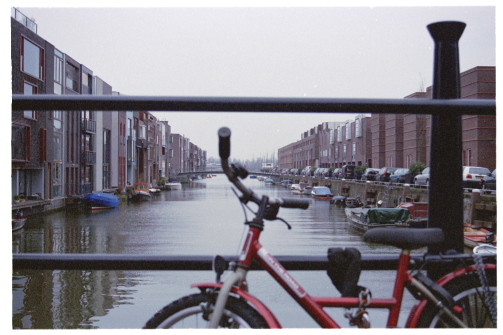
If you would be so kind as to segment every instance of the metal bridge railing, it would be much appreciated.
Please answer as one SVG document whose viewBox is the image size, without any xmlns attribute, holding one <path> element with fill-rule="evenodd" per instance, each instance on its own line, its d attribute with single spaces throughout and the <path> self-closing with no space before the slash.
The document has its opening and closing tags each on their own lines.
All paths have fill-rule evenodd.
<svg viewBox="0 0 503 335">
<path fill-rule="evenodd" d="M 433 100 L 417 99 L 358 99 L 312 98 L 176 97 L 130 96 L 98 96 L 12 95 L 12 110 L 51 110 L 74 111 L 86 110 L 115 111 L 147 110 L 151 111 L 224 112 L 328 113 L 360 113 L 364 112 L 402 114 L 432 114 L 432 146 L 429 201 L 429 226 L 443 228 L 446 238 L 445 244 L 438 249 L 429 249 L 433 253 L 438 253 L 452 249 L 463 253 L 463 193 L 461 173 L 462 162 L 461 115 L 496 115 L 496 102 L 492 100 L 470 100 L 460 99 L 458 42 L 465 25 L 459 22 L 440 22 L 427 26 L 435 42 L 433 94 Z M 89 269 L 117 269 L 118 264 L 125 269 L 157 269 L 170 270 L 211 269 L 211 257 L 177 256 L 69 254 L 13 254 L 13 269 L 29 268 L 34 269 L 59 269 L 68 268 L 70 263 L 76 268 L 85 267 Z M 304 259 L 308 262 L 299 262 L 305 270 L 321 268 L 320 259 L 298 256 L 288 256 L 291 258 L 279 258 L 289 268 L 288 261 L 295 263 L 295 259 Z M 367 262 L 365 266 L 381 269 L 390 261 L 386 255 L 364 256 L 364 260 L 372 258 L 374 262 Z M 445 204 L 449 204 L 449 215 L 446 215 Z"/>
</svg>

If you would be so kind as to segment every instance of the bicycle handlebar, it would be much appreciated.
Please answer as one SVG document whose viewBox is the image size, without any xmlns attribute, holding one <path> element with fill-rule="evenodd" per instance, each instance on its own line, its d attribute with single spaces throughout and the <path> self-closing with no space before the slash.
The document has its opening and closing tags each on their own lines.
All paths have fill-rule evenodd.
<svg viewBox="0 0 503 335">
<path fill-rule="evenodd" d="M 219 153 L 221 160 L 228 159 L 230 155 L 230 138 L 231 132 L 229 128 L 225 127 L 221 127 L 218 131 L 219 141 Z"/>
<path fill-rule="evenodd" d="M 227 176 L 230 181 L 242 192 L 244 198 L 252 201 L 257 204 L 260 204 L 261 198 L 256 195 L 252 190 L 243 185 L 238 178 L 238 174 L 233 171 L 229 165 L 228 159 L 230 155 L 230 142 L 231 130 L 227 127 L 222 127 L 218 130 L 219 144 L 219 155 L 221 159 L 222 170 Z M 285 208 L 293 208 L 308 209 L 310 201 L 306 199 L 290 198 L 270 198 L 267 203 L 272 206 L 277 206 Z"/>
<path fill-rule="evenodd" d="M 309 206 L 309 202 L 307 199 L 291 198 L 278 198 L 274 199 L 270 199 L 269 203 L 270 202 L 271 204 L 271 201 L 275 201 L 279 202 L 279 206 L 285 208 L 292 208 L 307 209 Z"/>
</svg>

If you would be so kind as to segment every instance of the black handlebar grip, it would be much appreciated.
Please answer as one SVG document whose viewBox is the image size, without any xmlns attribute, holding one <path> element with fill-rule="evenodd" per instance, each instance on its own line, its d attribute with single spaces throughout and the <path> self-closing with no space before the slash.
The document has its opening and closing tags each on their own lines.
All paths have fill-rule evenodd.
<svg viewBox="0 0 503 335">
<path fill-rule="evenodd" d="M 288 208 L 294 208 L 307 209 L 309 206 L 310 202 L 308 199 L 290 198 L 281 198 L 282 202 L 281 207 Z"/>
<path fill-rule="evenodd" d="M 219 154 L 221 159 L 228 159 L 230 155 L 230 140 L 231 130 L 227 127 L 222 127 L 218 130 L 219 142 Z"/>
</svg>

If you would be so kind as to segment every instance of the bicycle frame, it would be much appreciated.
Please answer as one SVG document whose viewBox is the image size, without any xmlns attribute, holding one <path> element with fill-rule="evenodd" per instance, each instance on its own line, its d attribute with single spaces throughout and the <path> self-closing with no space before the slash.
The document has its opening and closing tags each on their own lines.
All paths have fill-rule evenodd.
<svg viewBox="0 0 503 335">
<path fill-rule="evenodd" d="M 247 272 L 254 259 L 276 280 L 303 309 L 323 328 L 340 328 L 339 324 L 328 315 L 324 309 L 329 307 L 342 308 L 355 308 L 361 305 L 360 299 L 352 297 L 318 297 L 309 295 L 301 286 L 274 257 L 258 242 L 262 229 L 254 227 L 250 227 L 239 257 L 236 270 L 239 274 L 228 279 L 224 284 L 218 283 L 208 283 L 193 285 L 193 287 L 219 289 L 220 293 L 213 316 L 220 319 L 218 309 L 223 309 L 229 291 L 237 294 L 256 308 L 271 328 L 281 328 L 279 322 L 269 309 L 260 301 L 249 294 L 243 286 Z M 391 298 L 371 298 L 364 307 L 369 308 L 390 309 L 386 327 L 397 327 L 405 286 L 408 283 L 414 284 L 414 278 L 409 274 L 410 256 L 408 251 L 404 249 L 399 258 L 397 273 Z M 405 327 L 413 327 L 428 300 L 424 298 L 419 307 L 412 310 Z M 460 270 L 449 274 L 440 280 L 442 285 L 456 277 L 476 268 Z M 217 307 L 219 299 L 223 300 L 221 307 Z M 222 289 L 226 284 L 229 288 L 227 292 Z"/>
</svg>

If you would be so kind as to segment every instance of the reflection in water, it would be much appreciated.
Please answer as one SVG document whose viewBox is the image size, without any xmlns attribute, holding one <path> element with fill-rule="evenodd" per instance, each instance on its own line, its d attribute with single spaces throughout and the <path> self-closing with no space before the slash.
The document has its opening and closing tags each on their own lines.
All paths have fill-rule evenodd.
<svg viewBox="0 0 503 335">
<path fill-rule="evenodd" d="M 244 229 L 244 215 L 241 207 L 224 176 L 184 185 L 181 191 L 164 191 L 148 203 L 123 203 L 116 209 L 98 212 L 92 212 L 75 209 L 29 218 L 23 230 L 13 234 L 12 249 L 14 253 L 82 253 L 210 255 L 216 254 L 231 255 L 237 252 Z M 140 271 L 16 271 L 13 275 L 13 328 L 50 329 L 127 328 L 140 327 L 156 310 L 170 300 L 169 295 L 180 296 L 177 285 L 182 285 L 185 290 L 190 283 L 201 278 L 193 272 L 187 273 Z M 364 253 L 397 251 L 380 249 L 376 251 L 362 242 L 360 236 L 348 232 L 344 211 L 326 201 L 311 200 L 311 207 L 307 210 L 282 209 L 279 215 L 292 225 L 290 232 L 282 221 L 266 222 L 262 243 L 272 253 L 278 255 L 325 255 L 328 247 L 339 246 L 356 246 Z M 258 193 L 276 197 L 296 197 L 283 187 L 267 187 L 257 180 L 248 180 L 247 184 Z M 116 309 L 131 312 L 116 316 Z M 211 282 L 213 275 L 206 272 L 204 276 Z M 137 316 L 140 320 L 135 320 L 127 314 Z"/>
</svg>

